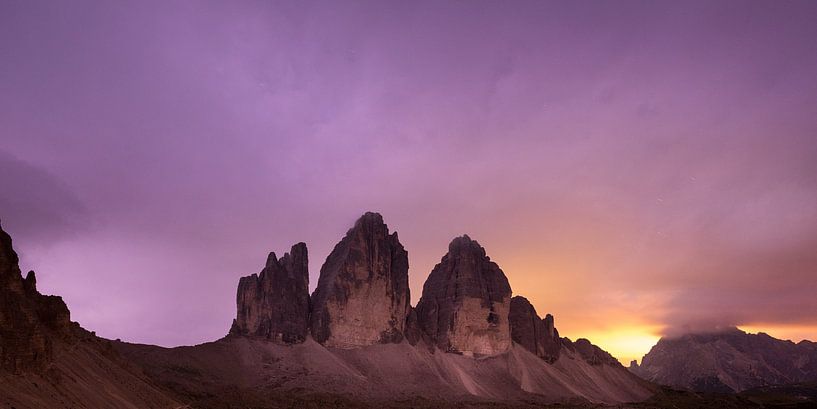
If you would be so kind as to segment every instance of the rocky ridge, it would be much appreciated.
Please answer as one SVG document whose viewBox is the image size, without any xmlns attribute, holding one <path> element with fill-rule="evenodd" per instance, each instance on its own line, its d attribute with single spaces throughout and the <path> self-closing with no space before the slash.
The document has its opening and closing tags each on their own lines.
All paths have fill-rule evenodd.
<svg viewBox="0 0 817 409">
<path fill-rule="evenodd" d="M 35 272 L 31 271 L 23 278 L 19 266 L 19 258 L 13 248 L 10 236 L 0 228 L 0 407 L 22 409 L 59 408 L 177 408 L 181 405 L 161 391 L 137 369 L 113 350 L 111 342 L 97 337 L 70 320 L 70 312 L 60 296 L 41 295 L 37 289 Z"/>
<path fill-rule="evenodd" d="M 764 333 L 750 334 L 735 328 L 705 333 L 692 333 L 677 337 L 664 337 L 644 356 L 640 365 L 631 365 L 630 370 L 643 378 L 660 384 L 702 392 L 733 393 L 759 387 L 806 382 L 817 382 L 817 342 L 803 341 L 798 343 L 776 339 Z"/>
<path fill-rule="evenodd" d="M 548 403 L 570 401 L 613 403 L 646 400 L 654 389 L 617 364 L 606 364 L 591 344 L 559 338 L 551 316 L 540 319 L 533 308 L 524 312 L 533 324 L 533 342 L 515 343 L 522 329 L 510 317 L 521 316 L 512 305 L 510 284 L 500 268 L 477 242 L 466 236 L 455 239 L 427 282 L 417 310 L 409 305 L 407 254 L 394 232 L 390 232 L 379 214 L 368 213 L 359 219 L 325 260 L 316 292 L 308 296 L 308 258 L 306 245 L 300 242 L 280 258 L 271 252 L 261 272 L 240 279 L 236 299 L 236 316 L 228 336 L 211 343 L 188 347 L 166 348 L 105 340 L 71 322 L 66 305 L 57 297 L 39 295 L 33 272 L 23 279 L 8 235 L 0 234 L 0 319 L 3 325 L 0 340 L 0 406 L 23 408 L 72 408 L 76 407 L 147 408 L 293 407 L 344 403 L 354 407 L 389 407 L 397 399 L 440 408 L 470 402 L 530 407 Z"/>
<path fill-rule="evenodd" d="M 512 292 L 506 276 L 478 242 L 465 235 L 453 239 L 446 253 L 429 275 L 416 308 L 409 306 L 408 255 L 395 233 L 390 231 L 379 213 L 367 212 L 359 218 L 323 263 L 316 291 L 309 298 L 307 250 L 304 243 L 297 244 L 279 260 L 271 252 L 263 272 L 240 278 L 237 294 L 237 315 L 229 334 L 261 337 L 283 344 L 304 343 L 307 333 L 324 346 L 336 348 L 357 348 L 370 345 L 401 342 L 405 338 L 412 346 L 421 343 L 433 349 L 475 357 L 491 356 L 508 352 L 514 342 L 552 365 L 565 351 L 593 365 L 621 366 L 616 359 L 584 338 L 574 341 L 560 337 L 551 314 L 541 318 L 528 300 L 520 296 L 511 298 Z"/>
<path fill-rule="evenodd" d="M 525 297 L 515 295 L 511 300 L 509 317 L 512 340 L 524 347 L 539 357 L 552 364 L 558 358 L 562 345 L 562 341 L 554 325 L 553 315 L 547 314 L 544 319 L 540 318 L 535 309 Z"/>
<path fill-rule="evenodd" d="M 35 273 L 30 270 L 23 279 L 19 266 L 19 259 L 12 246 L 11 238 L 0 226 L 0 365 L 5 370 L 17 373 L 29 370 L 43 370 L 53 358 L 53 343 L 55 339 L 67 339 L 71 337 L 71 323 L 69 310 L 60 297 L 42 295 L 37 291 Z"/>
</svg>

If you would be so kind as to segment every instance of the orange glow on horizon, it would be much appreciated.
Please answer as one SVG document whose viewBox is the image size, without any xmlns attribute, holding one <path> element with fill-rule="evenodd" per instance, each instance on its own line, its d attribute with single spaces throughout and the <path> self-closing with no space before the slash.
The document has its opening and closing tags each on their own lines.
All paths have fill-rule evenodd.
<svg viewBox="0 0 817 409">
<path fill-rule="evenodd" d="M 581 338 L 585 338 L 609 353 L 619 360 L 624 366 L 628 366 L 631 360 L 637 360 L 640 364 L 641 358 L 660 340 L 660 335 L 657 331 L 657 327 L 643 326 L 633 326 L 608 331 L 589 328 L 582 330 L 574 331 L 570 334 L 559 334 L 574 340 Z"/>
<path fill-rule="evenodd" d="M 533 220 L 528 226 L 532 230 L 522 234 L 508 236 L 487 231 L 472 232 L 471 236 L 480 241 L 493 261 L 497 262 L 508 277 L 514 296 L 524 296 L 533 304 L 540 318 L 551 313 L 561 336 L 574 340 L 584 338 L 608 352 L 626 366 L 634 359 L 640 364 L 642 359 L 659 340 L 667 327 L 667 317 L 678 295 L 677 291 L 666 283 L 679 279 L 679 275 L 671 273 L 667 262 L 676 260 L 669 256 L 658 258 L 637 252 L 624 257 L 594 241 L 596 236 L 610 236 L 612 232 L 600 230 L 596 225 L 559 230 L 559 240 L 548 239 Z M 739 327 L 750 333 L 765 332 L 776 338 L 798 342 L 803 339 L 817 340 L 817 326 L 755 323 Z M 425 275 L 411 273 L 414 302 L 422 292 Z M 439 259 L 426 258 L 415 263 L 412 271 L 429 271 Z M 552 223 L 547 223 L 547 228 L 553 228 Z M 499 241 L 490 237 L 503 237 Z"/>
<path fill-rule="evenodd" d="M 598 281 L 587 271 L 601 271 L 604 257 L 565 257 L 560 251 L 542 252 L 533 257 L 519 257 L 503 248 L 495 253 L 512 286 L 514 294 L 527 297 L 542 318 L 549 313 L 555 317 L 555 325 L 561 336 L 574 340 L 584 338 L 608 352 L 626 366 L 633 360 L 640 362 L 642 358 L 660 339 L 664 325 L 654 321 L 654 314 L 661 310 L 662 298 L 658 295 L 624 289 L 617 285 L 621 283 L 612 274 L 608 276 L 611 281 Z"/>
</svg>

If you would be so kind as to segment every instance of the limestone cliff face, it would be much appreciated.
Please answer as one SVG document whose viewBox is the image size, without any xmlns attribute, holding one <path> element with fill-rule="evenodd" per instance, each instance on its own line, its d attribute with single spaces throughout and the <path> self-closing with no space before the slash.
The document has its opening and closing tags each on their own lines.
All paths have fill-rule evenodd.
<svg viewBox="0 0 817 409">
<path fill-rule="evenodd" d="M 230 332 L 234 334 L 259 336 L 281 343 L 296 343 L 303 342 L 308 334 L 310 301 L 308 289 L 308 253 L 305 243 L 298 243 L 292 247 L 290 252 L 278 259 L 274 253 L 269 254 L 265 267 L 259 274 L 253 274 L 240 279 L 237 294 L 237 315 Z"/>
<path fill-rule="evenodd" d="M 515 296 L 511 301 L 509 318 L 512 340 L 551 364 L 558 359 L 562 343 L 554 324 L 553 316 L 548 313 L 544 319 L 539 317 L 535 309 L 525 297 Z"/>
<path fill-rule="evenodd" d="M 498 265 L 490 260 L 485 251 L 477 242 L 466 235 L 455 239 L 450 243 L 448 252 L 434 268 L 424 285 L 422 296 L 416 307 L 417 319 L 421 329 L 435 345 L 443 351 L 461 353 L 467 355 L 493 355 L 507 351 L 511 344 L 509 317 L 511 290 L 507 278 Z"/>
<path fill-rule="evenodd" d="M 13 249 L 10 236 L 0 228 L 0 368 L 16 373 L 31 370 L 41 370 L 51 361 L 53 352 L 53 340 L 70 337 L 72 325 L 69 311 L 60 297 L 42 295 L 36 290 L 36 275 L 31 270 L 23 279 L 18 263 L 18 256 Z"/>
<path fill-rule="evenodd" d="M 351 348 L 379 343 L 399 342 L 403 339 L 407 318 L 410 311 L 410 297 L 408 283 L 408 254 L 399 241 L 396 233 L 390 233 L 380 214 L 366 212 L 335 247 L 322 266 L 317 287 L 312 296 L 311 332 L 315 340 L 329 347 Z"/>
</svg>

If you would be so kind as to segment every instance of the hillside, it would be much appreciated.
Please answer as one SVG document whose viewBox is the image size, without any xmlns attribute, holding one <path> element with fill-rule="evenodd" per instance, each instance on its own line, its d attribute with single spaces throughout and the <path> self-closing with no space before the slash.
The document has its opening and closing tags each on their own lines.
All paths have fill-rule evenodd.
<svg viewBox="0 0 817 409">
<path fill-rule="evenodd" d="M 723 331 L 709 333 L 689 334 L 673 338 L 662 338 L 644 357 L 640 366 L 630 366 L 633 372 L 652 382 L 696 391 L 730 393 L 770 385 L 780 385 L 812 381 L 817 381 L 817 343 L 806 341 L 798 343 L 776 339 L 764 333 L 749 334 L 736 328 L 731 328 Z"/>
</svg>

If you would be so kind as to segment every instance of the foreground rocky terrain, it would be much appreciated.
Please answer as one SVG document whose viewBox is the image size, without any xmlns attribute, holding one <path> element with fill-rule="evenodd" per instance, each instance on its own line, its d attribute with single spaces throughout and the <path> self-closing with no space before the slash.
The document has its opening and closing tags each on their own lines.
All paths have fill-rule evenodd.
<svg viewBox="0 0 817 409">
<path fill-rule="evenodd" d="M 764 333 L 748 334 L 736 328 L 729 328 L 717 332 L 690 334 L 672 338 L 662 338 L 644 357 L 640 366 L 631 364 L 630 370 L 644 378 L 657 383 L 702 392 L 732 393 L 772 385 L 781 385 L 808 382 L 817 382 L 817 343 L 806 341 L 798 343 L 776 339 Z"/>
<path fill-rule="evenodd" d="M 542 360 L 525 349 L 515 345 L 506 353 L 480 359 L 415 347 L 406 342 L 376 345 L 351 349 L 327 349 L 311 339 L 303 343 L 288 346 L 245 337 L 228 337 L 218 341 L 193 347 L 167 349 L 143 345 L 117 344 L 115 348 L 123 355 L 140 364 L 151 377 L 181 396 L 189 397 L 196 407 L 222 407 L 229 403 L 264 402 L 280 394 L 299 391 L 307 395 L 318 393 L 344 397 L 351 400 L 383 404 L 420 399 L 430 402 L 498 402 L 519 403 L 587 402 L 610 403 L 640 401 L 649 397 L 652 392 L 647 383 L 634 377 L 622 376 L 621 369 L 611 366 L 593 366 L 569 350 L 555 365 L 543 364 Z"/>
</svg>

